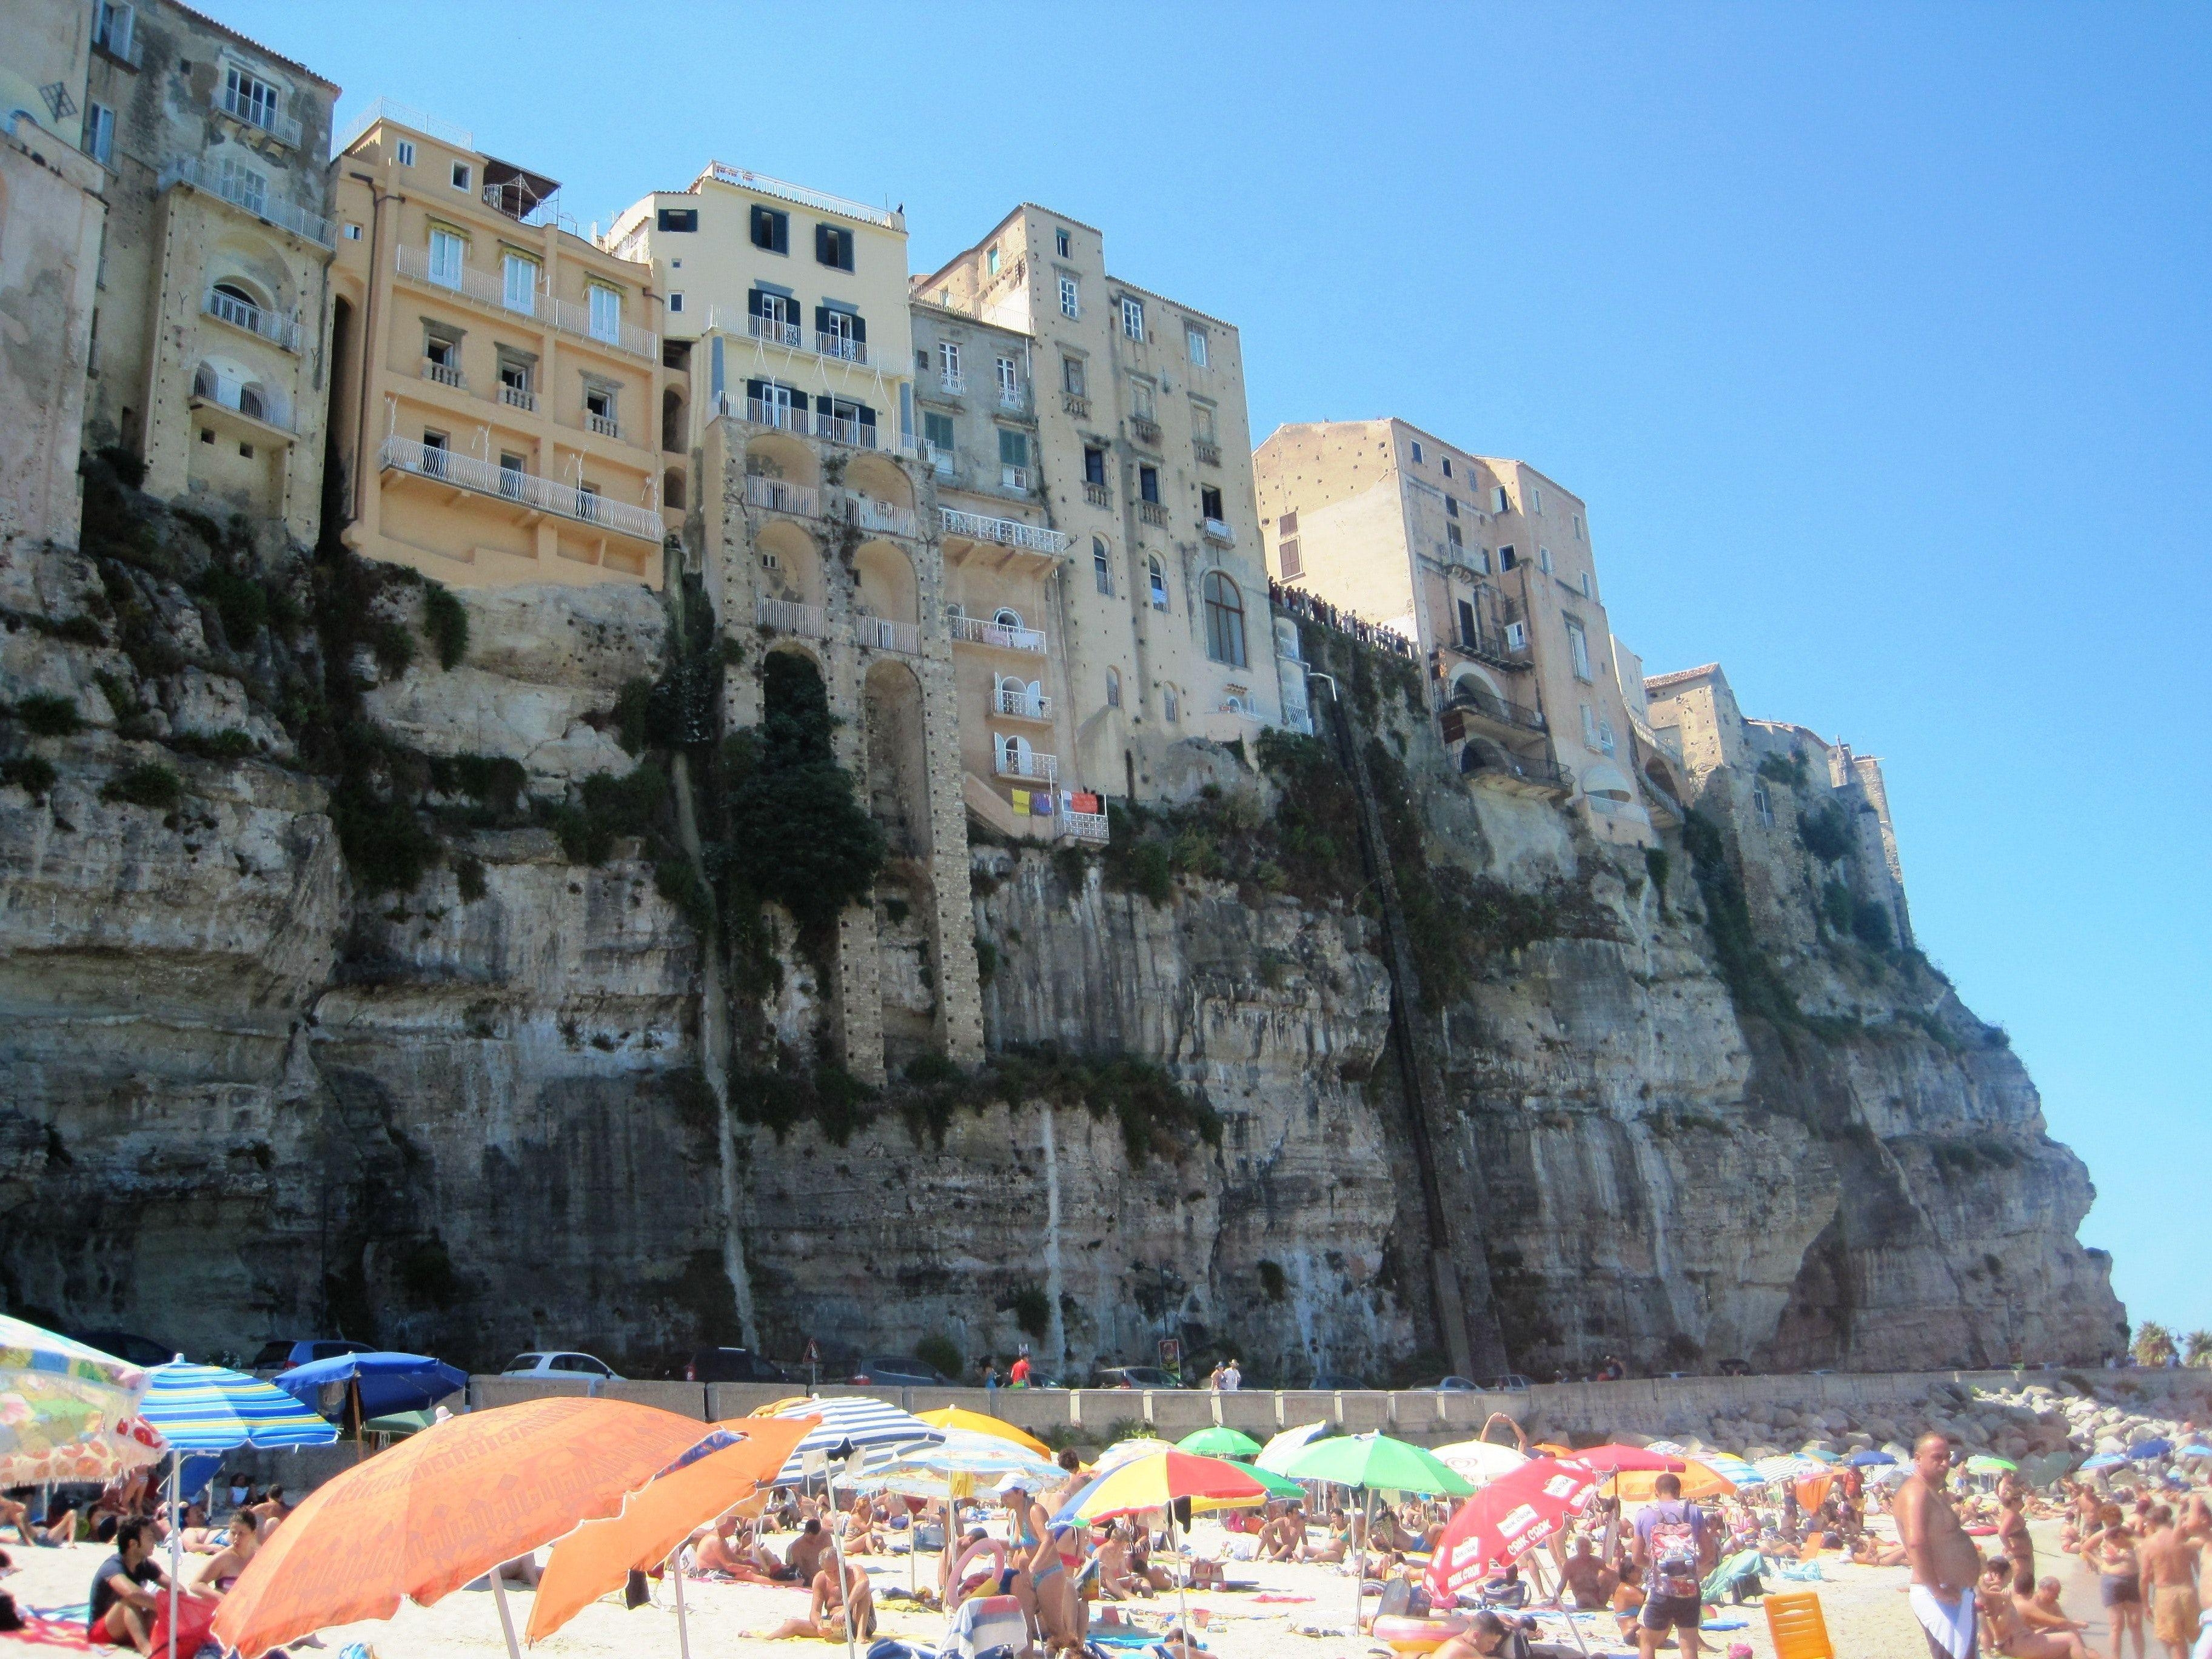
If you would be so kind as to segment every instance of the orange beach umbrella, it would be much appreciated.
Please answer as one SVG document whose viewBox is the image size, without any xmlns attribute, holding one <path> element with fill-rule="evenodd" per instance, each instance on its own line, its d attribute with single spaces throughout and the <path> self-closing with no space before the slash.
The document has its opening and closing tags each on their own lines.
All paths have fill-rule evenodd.
<svg viewBox="0 0 2212 1659">
<path fill-rule="evenodd" d="M 619 1516 L 586 1522 L 556 1543 L 537 1589 L 526 1634 L 533 1644 L 554 1633 L 594 1599 L 623 1585 L 629 1571 L 648 1570 L 667 1559 L 696 1526 L 719 1516 L 774 1478 L 797 1443 L 821 1419 L 809 1417 L 776 1419 L 741 1419 L 721 1423 L 629 1502 Z"/>
<path fill-rule="evenodd" d="M 625 1500 L 702 1439 L 703 1425 L 675 1413 L 630 1402 L 574 1396 L 540 1400 L 450 1419 L 344 1472 L 310 1494 L 256 1555 L 216 1613 L 216 1638 L 252 1659 L 275 1646 L 333 1626 L 392 1616 L 404 1596 L 426 1606 L 513 1559 L 562 1536 L 580 1522 L 617 1514 Z M 504 1623 L 506 1603 L 496 1576 L 491 1581 Z"/>
</svg>

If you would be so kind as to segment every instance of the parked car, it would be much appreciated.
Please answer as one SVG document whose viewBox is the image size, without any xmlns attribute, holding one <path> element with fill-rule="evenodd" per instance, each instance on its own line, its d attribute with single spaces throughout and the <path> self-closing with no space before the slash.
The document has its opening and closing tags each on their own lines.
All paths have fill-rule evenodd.
<svg viewBox="0 0 2212 1659">
<path fill-rule="evenodd" d="M 1504 1392 L 1528 1392 L 1531 1386 L 1526 1376 L 1517 1373 L 1506 1373 L 1492 1381 L 1488 1386 L 1491 1391 Z"/>
<path fill-rule="evenodd" d="M 1720 1360 L 1718 1366 L 1718 1374 L 1726 1376 L 1743 1376 L 1751 1374 L 1751 1367 L 1747 1360 L 1731 1358 Z"/>
<path fill-rule="evenodd" d="M 543 1351 L 526 1352 L 516 1356 L 500 1374 L 504 1376 L 583 1377 L 596 1381 L 620 1381 L 624 1380 L 603 1362 L 587 1354 L 574 1352 Z"/>
<path fill-rule="evenodd" d="M 1435 1383 L 1421 1387 L 1413 1391 L 1448 1392 L 1480 1391 L 1482 1385 L 1469 1378 L 1455 1375 L 1447 1375 Z"/>
<path fill-rule="evenodd" d="M 112 1328 L 65 1332 L 73 1340 L 141 1368 L 149 1369 L 170 1363 L 179 1357 L 180 1350 L 170 1343 Z"/>
<path fill-rule="evenodd" d="M 1370 1385 L 1362 1379 L 1335 1374 L 1324 1373 L 1316 1376 L 1309 1385 L 1310 1390 L 1325 1392 L 1367 1391 Z"/>
<path fill-rule="evenodd" d="M 686 1362 L 682 1380 L 696 1382 L 783 1382 L 786 1379 L 782 1368 L 743 1347 L 709 1347 L 696 1350 Z"/>
<path fill-rule="evenodd" d="M 926 1363 L 914 1358 L 896 1357 L 876 1357 L 861 1360 L 848 1380 L 855 1386 L 904 1387 L 951 1387 L 951 1380 Z"/>
<path fill-rule="evenodd" d="M 370 1344 L 343 1340 L 269 1340 L 256 1355 L 249 1370 L 258 1377 L 270 1377 L 312 1361 L 334 1358 L 343 1354 L 376 1352 Z"/>
<path fill-rule="evenodd" d="M 1136 1365 L 1098 1368 L 1094 1386 L 1103 1389 L 1181 1389 L 1185 1385 L 1173 1375 L 1158 1366 Z"/>
</svg>

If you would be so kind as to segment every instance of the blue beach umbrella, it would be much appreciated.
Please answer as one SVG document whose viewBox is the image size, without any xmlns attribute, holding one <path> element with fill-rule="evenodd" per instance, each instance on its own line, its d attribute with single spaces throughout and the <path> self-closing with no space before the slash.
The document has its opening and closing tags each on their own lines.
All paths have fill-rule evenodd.
<svg viewBox="0 0 2212 1659">
<path fill-rule="evenodd" d="M 296 1366 L 274 1379 L 276 1387 L 311 1409 L 318 1409 L 322 1390 L 335 1384 L 345 1387 L 340 1410 L 349 1412 L 355 1407 L 352 1385 L 357 1385 L 359 1416 L 365 1419 L 396 1413 L 423 1410 L 466 1388 L 466 1373 L 426 1356 L 392 1352 L 343 1354 Z"/>
<path fill-rule="evenodd" d="M 1864 1449 L 1852 1453 L 1844 1460 L 1846 1464 L 1856 1467 L 1864 1467 L 1894 1464 L 1897 1461 L 1893 1454 L 1873 1449 Z"/>
<path fill-rule="evenodd" d="M 2126 1463 L 2128 1460 L 2125 1455 L 2117 1453 L 2108 1453 L 2094 1455 L 2086 1460 L 2080 1467 L 2082 1471 L 2092 1472 L 2118 1467 Z"/>
<path fill-rule="evenodd" d="M 2148 1462 L 2172 1455 L 2173 1449 L 2172 1441 L 2164 1438 L 2154 1438 L 2130 1446 L 2126 1455 L 2131 1461 Z"/>
</svg>

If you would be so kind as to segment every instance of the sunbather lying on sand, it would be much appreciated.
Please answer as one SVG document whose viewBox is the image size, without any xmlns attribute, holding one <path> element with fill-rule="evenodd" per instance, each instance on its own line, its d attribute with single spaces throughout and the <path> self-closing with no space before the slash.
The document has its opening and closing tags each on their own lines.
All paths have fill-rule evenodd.
<svg viewBox="0 0 2212 1659">
<path fill-rule="evenodd" d="M 844 1569 L 845 1590 L 841 1594 L 835 1561 L 816 1575 L 808 1615 L 793 1619 L 772 1630 L 751 1634 L 750 1639 L 772 1640 L 807 1638 L 841 1642 L 845 1637 L 845 1597 L 850 1597 L 854 1633 L 860 1641 L 872 1641 L 876 1627 L 872 1593 L 865 1571 L 848 1565 Z"/>
</svg>

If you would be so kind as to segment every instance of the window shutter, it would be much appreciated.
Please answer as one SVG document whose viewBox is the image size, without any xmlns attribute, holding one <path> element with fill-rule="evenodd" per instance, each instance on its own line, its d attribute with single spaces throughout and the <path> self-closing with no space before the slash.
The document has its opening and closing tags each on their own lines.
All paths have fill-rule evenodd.
<svg viewBox="0 0 2212 1659">
<path fill-rule="evenodd" d="M 827 420 L 834 417 L 835 407 L 835 399 L 827 394 L 816 397 L 817 412 L 821 418 Z"/>
<path fill-rule="evenodd" d="M 764 305 L 766 295 L 758 288 L 748 290 L 748 314 L 757 318 L 765 314 Z"/>
<path fill-rule="evenodd" d="M 830 329 L 829 307 L 818 305 L 815 309 L 814 328 L 817 333 L 828 333 Z"/>
<path fill-rule="evenodd" d="M 864 320 L 858 313 L 853 313 L 850 319 L 853 337 L 856 343 L 865 343 L 866 340 L 866 332 Z"/>
<path fill-rule="evenodd" d="M 817 263 L 827 264 L 833 264 L 835 259 L 834 246 L 830 227 L 817 223 L 816 227 L 815 250 Z"/>
<path fill-rule="evenodd" d="M 858 406 L 858 415 L 859 423 L 864 430 L 872 431 L 877 424 L 877 412 L 870 406 L 864 404 Z"/>
<path fill-rule="evenodd" d="M 745 394 L 748 399 L 756 402 L 765 402 L 769 397 L 769 383 L 763 380 L 748 379 L 745 383 Z"/>
</svg>

